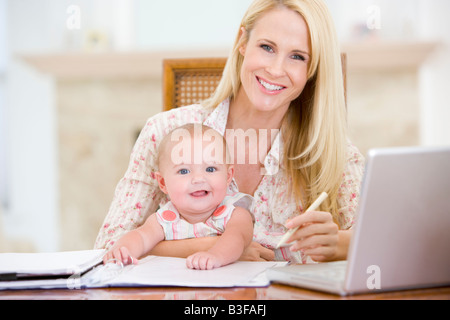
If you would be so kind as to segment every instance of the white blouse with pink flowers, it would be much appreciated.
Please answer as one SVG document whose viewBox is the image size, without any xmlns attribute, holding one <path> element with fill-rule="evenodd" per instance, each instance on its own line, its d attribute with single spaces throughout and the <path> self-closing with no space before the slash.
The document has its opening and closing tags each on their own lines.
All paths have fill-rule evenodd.
<svg viewBox="0 0 450 320">
<path fill-rule="evenodd" d="M 150 118 L 143 129 L 133 149 L 128 169 L 116 188 L 114 197 L 108 213 L 98 235 L 95 245 L 96 248 L 109 248 L 125 233 L 138 227 L 143 224 L 150 214 L 155 213 L 159 206 L 168 202 L 166 195 L 160 190 L 154 174 L 158 169 L 155 163 L 157 148 L 162 138 L 174 129 L 188 123 L 202 123 L 216 130 L 224 136 L 228 117 L 229 102 L 227 99 L 214 110 L 206 109 L 200 105 L 195 105 L 175 109 L 162 113 Z M 282 137 L 278 137 L 274 142 L 264 162 L 265 173 L 271 173 L 264 176 L 253 196 L 254 200 L 250 208 L 255 218 L 254 233 L 254 240 L 267 247 L 275 250 L 276 260 L 290 260 L 297 263 L 304 263 L 307 259 L 299 253 L 291 253 L 288 248 L 275 249 L 278 242 L 287 230 L 284 225 L 287 219 L 292 218 L 300 213 L 298 208 L 292 196 L 288 191 L 289 180 L 281 164 L 282 148 Z M 348 159 L 338 197 L 339 210 L 338 223 L 341 230 L 351 229 L 354 225 L 355 213 L 357 207 L 364 168 L 364 158 L 354 145 L 348 144 Z M 239 187 L 233 179 L 228 191 L 230 195 L 239 192 Z"/>
</svg>

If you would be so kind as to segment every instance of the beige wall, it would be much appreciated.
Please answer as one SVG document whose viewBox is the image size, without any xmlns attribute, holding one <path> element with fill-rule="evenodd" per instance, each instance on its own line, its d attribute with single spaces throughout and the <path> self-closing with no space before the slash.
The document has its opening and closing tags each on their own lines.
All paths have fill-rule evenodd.
<svg viewBox="0 0 450 320">
<path fill-rule="evenodd" d="M 154 81 L 150 79 L 124 80 L 114 79 L 99 79 L 95 80 L 58 81 L 58 95 L 57 93 L 60 179 L 61 241 L 62 250 L 89 249 L 93 247 L 96 235 L 108 210 L 117 183 L 127 168 L 130 154 L 136 138 L 148 117 L 160 111 L 161 101 L 160 81 Z"/>
<path fill-rule="evenodd" d="M 419 120 L 420 110 L 418 88 L 418 76 L 416 70 L 396 70 L 380 72 L 351 72 L 348 77 L 348 118 L 352 142 L 359 148 L 361 152 L 365 155 L 370 148 L 418 145 L 420 139 Z"/>
</svg>

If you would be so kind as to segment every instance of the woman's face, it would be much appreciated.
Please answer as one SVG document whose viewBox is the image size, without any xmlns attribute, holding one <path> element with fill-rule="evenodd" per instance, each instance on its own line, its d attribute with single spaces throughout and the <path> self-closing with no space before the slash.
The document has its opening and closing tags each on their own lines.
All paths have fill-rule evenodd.
<svg viewBox="0 0 450 320">
<path fill-rule="evenodd" d="M 250 34 L 248 43 L 240 48 L 240 52 L 244 57 L 241 73 L 242 86 L 240 94 L 245 94 L 249 102 L 249 106 L 259 111 L 278 112 L 285 113 L 289 107 L 290 103 L 300 95 L 304 88 L 307 81 L 308 63 L 310 59 L 310 44 L 308 27 L 301 15 L 285 7 L 281 7 L 267 12 L 259 18 Z M 243 30 L 243 36 L 247 31 Z"/>
</svg>

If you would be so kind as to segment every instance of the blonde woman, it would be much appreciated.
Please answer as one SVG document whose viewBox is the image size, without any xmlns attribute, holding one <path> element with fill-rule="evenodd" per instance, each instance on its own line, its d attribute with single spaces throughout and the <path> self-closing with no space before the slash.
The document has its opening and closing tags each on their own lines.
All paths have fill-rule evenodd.
<svg viewBox="0 0 450 320">
<path fill-rule="evenodd" d="M 138 140 L 132 154 L 129 168 L 117 187 L 113 202 L 97 239 L 96 248 L 108 248 L 125 232 L 141 225 L 150 213 L 169 200 L 159 190 L 154 174 L 156 149 L 161 138 L 175 127 L 192 122 L 200 122 L 215 129 L 225 136 L 234 160 L 235 176 L 229 188 L 230 193 L 241 192 L 253 195 L 254 202 L 250 209 L 255 218 L 253 244 L 247 248 L 240 259 L 253 260 L 289 260 L 304 264 L 308 257 L 319 262 L 346 259 L 363 172 L 364 162 L 358 150 L 349 143 L 347 135 L 346 112 L 339 47 L 331 16 L 323 0 L 257 0 L 252 3 L 243 19 L 221 81 L 213 97 L 203 103 L 162 113 L 149 119 Z M 213 246 L 217 238 L 203 238 L 169 242 L 163 241 L 150 252 L 153 254 L 186 257 L 197 251 L 204 251 Z M 302 213 L 324 190 L 330 196 L 318 211 Z M 291 238 L 292 246 L 275 249 L 279 240 L 288 229 L 301 226 Z"/>
</svg>

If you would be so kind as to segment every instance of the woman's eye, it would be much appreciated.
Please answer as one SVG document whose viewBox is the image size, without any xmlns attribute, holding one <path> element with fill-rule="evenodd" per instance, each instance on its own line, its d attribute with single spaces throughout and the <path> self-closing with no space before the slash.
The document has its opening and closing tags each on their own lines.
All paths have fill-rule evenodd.
<svg viewBox="0 0 450 320">
<path fill-rule="evenodd" d="M 182 169 L 178 171 L 179 174 L 184 175 L 188 174 L 189 172 L 189 170 L 187 169 Z"/>
<path fill-rule="evenodd" d="M 305 61 L 306 60 L 304 56 L 297 54 L 296 54 L 292 56 L 292 59 L 297 60 Z"/>
<path fill-rule="evenodd" d="M 273 49 L 268 45 L 263 45 L 265 44 L 261 45 L 261 48 L 266 51 L 269 52 L 273 52 Z"/>
<path fill-rule="evenodd" d="M 208 167 L 206 170 L 206 172 L 212 173 L 218 170 L 214 167 Z"/>
</svg>

